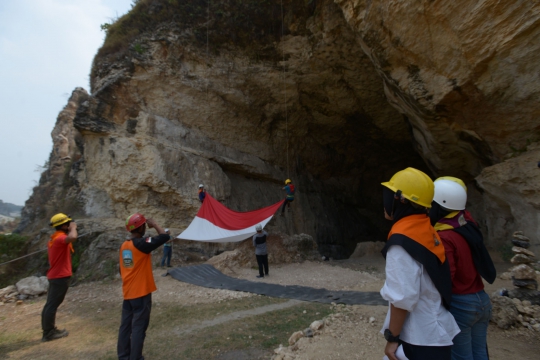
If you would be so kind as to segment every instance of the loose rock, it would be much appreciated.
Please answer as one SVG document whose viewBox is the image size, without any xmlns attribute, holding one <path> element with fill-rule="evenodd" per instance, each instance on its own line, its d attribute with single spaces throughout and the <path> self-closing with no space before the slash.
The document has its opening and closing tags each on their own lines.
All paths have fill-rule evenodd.
<svg viewBox="0 0 540 360">
<path fill-rule="evenodd" d="M 316 320 L 318 321 L 315 321 L 310 324 L 310 328 L 314 331 L 316 331 L 322 329 L 324 327 L 324 323 L 322 321 Z"/>
<path fill-rule="evenodd" d="M 535 255 L 533 252 L 522 247 L 515 246 L 513 247 L 512 248 L 512 252 L 516 253 L 517 254 L 522 254 L 530 257 L 534 257 Z"/>
<path fill-rule="evenodd" d="M 513 325 L 517 322 L 518 314 L 517 308 L 515 302 L 510 299 L 511 298 L 500 296 L 494 296 L 491 298 L 492 304 L 492 317 L 491 321 L 497 324 L 498 328 L 507 329 Z"/>
<path fill-rule="evenodd" d="M 531 263 L 536 260 L 535 259 L 531 257 L 524 255 L 520 254 L 516 254 L 511 260 L 512 263 L 515 264 L 526 264 Z"/>
<path fill-rule="evenodd" d="M 527 237 L 521 234 L 518 234 L 514 233 L 513 238 L 517 240 L 519 240 L 525 242 L 530 242 L 530 239 Z"/>
<path fill-rule="evenodd" d="M 300 338 L 304 337 L 304 333 L 301 331 L 297 331 L 292 334 L 288 341 L 291 346 L 297 342 Z"/>
<path fill-rule="evenodd" d="M 517 246 L 523 248 L 528 248 L 530 247 L 530 243 L 528 242 L 515 239 L 511 239 L 512 243 Z"/>
<path fill-rule="evenodd" d="M 536 274 L 534 269 L 526 264 L 521 264 L 514 267 L 509 270 L 513 275 L 514 279 L 534 279 L 536 278 Z"/>
<path fill-rule="evenodd" d="M 513 284 L 518 287 L 523 288 L 534 290 L 535 290 L 538 288 L 538 284 L 536 280 L 528 279 L 517 279 L 513 278 Z"/>
</svg>

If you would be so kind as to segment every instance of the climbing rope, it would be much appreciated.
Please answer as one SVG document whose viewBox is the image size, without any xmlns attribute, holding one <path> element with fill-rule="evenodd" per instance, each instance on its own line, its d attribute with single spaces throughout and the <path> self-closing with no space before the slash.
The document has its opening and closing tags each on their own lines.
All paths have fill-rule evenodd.
<svg viewBox="0 0 540 360">
<path fill-rule="evenodd" d="M 283 70 L 282 76 L 283 92 L 283 99 L 285 107 L 286 131 L 286 154 L 287 174 L 287 178 L 290 178 L 289 155 L 289 147 L 288 124 L 288 112 L 286 100 L 286 85 L 285 81 L 286 77 L 284 49 L 283 43 L 282 41 L 282 48 Z M 283 0 L 281 0 L 281 39 L 283 42 L 284 33 L 284 17 L 283 4 Z"/>
<path fill-rule="evenodd" d="M 0 263 L 0 266 L 13 262 L 17 261 L 21 259 L 25 258 L 38 253 L 48 250 L 48 248 L 46 248 L 34 252 L 9 261 L 2 263 Z M 87 235 L 91 233 L 89 232 L 78 236 L 77 239 Z"/>
<path fill-rule="evenodd" d="M 206 68 L 205 76 L 206 78 L 206 101 L 208 105 L 208 98 L 209 94 L 208 90 L 209 84 L 208 74 L 209 54 L 209 29 L 210 15 L 209 17 L 210 11 L 210 0 L 208 0 L 207 3 L 207 34 L 206 55 L 206 63 L 207 61 Z"/>
</svg>

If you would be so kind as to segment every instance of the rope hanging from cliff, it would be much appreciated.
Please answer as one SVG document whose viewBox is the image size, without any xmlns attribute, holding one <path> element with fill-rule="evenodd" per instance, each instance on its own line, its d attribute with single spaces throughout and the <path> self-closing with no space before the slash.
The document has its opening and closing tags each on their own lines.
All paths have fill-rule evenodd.
<svg viewBox="0 0 540 360">
<path fill-rule="evenodd" d="M 283 99 L 285 107 L 286 131 L 286 154 L 287 174 L 287 178 L 290 178 L 289 163 L 289 147 L 288 124 L 288 112 L 286 98 L 286 86 L 285 81 L 286 77 L 284 49 L 283 43 L 284 31 L 284 17 L 283 4 L 283 0 L 281 0 L 281 19 L 282 25 L 281 23 L 282 56 L 283 62 L 282 60 L 283 68 L 282 82 L 283 88 Z"/>
<path fill-rule="evenodd" d="M 206 102 L 208 105 L 208 89 L 209 85 L 208 74 L 209 54 L 209 29 L 210 15 L 209 17 L 210 11 L 210 0 L 208 0 L 207 3 L 207 34 L 206 55 L 206 62 L 207 60 L 205 76 L 206 74 Z"/>
</svg>

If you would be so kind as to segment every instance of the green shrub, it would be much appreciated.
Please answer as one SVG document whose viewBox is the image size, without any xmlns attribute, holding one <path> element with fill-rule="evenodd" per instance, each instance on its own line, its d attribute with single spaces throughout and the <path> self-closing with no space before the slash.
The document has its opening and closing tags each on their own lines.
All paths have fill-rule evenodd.
<svg viewBox="0 0 540 360">
<path fill-rule="evenodd" d="M 217 0 L 209 3 L 205 0 L 138 0 L 133 3 L 131 11 L 113 22 L 101 25 L 107 36 L 95 59 L 91 75 L 92 79 L 96 76 L 96 65 L 103 61 L 109 62 L 122 59 L 129 50 L 139 52 L 144 48 L 131 45 L 143 34 L 156 30 L 162 24 L 181 31 L 186 30 L 185 34 L 192 34 L 191 44 L 202 48 L 208 46 L 213 53 L 218 53 L 221 47 L 238 46 L 254 53 L 258 60 L 278 60 L 280 56 L 271 44 L 289 33 L 287 22 L 294 21 L 298 23 L 306 20 L 312 13 L 312 5 L 310 1 L 306 2 L 284 1 L 285 23 L 282 27 L 281 0 Z"/>
<path fill-rule="evenodd" d="M 8 235 L 0 234 L 0 255 L 2 260 L 0 262 L 8 261 L 17 257 L 21 252 L 25 246 L 27 241 L 27 237 L 14 233 Z"/>
</svg>

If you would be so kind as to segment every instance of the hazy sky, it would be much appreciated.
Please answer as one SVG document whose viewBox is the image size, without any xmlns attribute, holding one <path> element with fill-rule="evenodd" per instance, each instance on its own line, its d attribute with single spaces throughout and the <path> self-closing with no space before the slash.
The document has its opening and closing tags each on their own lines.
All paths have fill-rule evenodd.
<svg viewBox="0 0 540 360">
<path fill-rule="evenodd" d="M 126 13 L 131 9 L 132 0 L 0 0 L 0 156 L 0 200 L 18 205 L 24 205 L 41 174 L 35 168 L 44 165 L 52 149 L 51 132 L 55 124 L 57 115 L 66 104 L 71 92 L 77 87 L 82 87 L 89 91 L 89 74 L 93 58 L 105 37 L 99 26 Z"/>
</svg>

